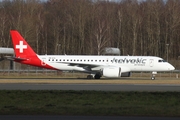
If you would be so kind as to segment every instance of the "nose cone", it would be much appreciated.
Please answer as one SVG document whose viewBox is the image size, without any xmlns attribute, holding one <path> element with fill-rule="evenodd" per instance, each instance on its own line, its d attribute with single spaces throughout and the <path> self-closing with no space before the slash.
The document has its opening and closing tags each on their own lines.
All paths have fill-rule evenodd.
<svg viewBox="0 0 180 120">
<path fill-rule="evenodd" d="M 168 69 L 171 70 L 175 70 L 175 67 L 170 64 L 169 65 Z"/>
</svg>

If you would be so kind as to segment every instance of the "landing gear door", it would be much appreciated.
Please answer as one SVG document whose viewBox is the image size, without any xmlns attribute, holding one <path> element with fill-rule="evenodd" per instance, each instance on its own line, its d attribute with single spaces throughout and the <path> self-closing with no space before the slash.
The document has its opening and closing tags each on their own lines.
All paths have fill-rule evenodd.
<svg viewBox="0 0 180 120">
<path fill-rule="evenodd" d="M 150 59 L 149 62 L 150 67 L 153 67 L 154 65 L 154 59 Z"/>
</svg>

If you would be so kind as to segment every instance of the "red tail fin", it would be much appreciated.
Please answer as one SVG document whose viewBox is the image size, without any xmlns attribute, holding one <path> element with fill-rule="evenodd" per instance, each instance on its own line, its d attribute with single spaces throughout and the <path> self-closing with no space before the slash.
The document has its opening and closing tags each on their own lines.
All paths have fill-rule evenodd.
<svg viewBox="0 0 180 120">
<path fill-rule="evenodd" d="M 15 30 L 11 30 L 10 32 L 12 39 L 14 50 L 16 57 L 15 57 L 11 59 L 17 62 L 19 62 L 23 64 L 26 64 L 35 66 L 45 68 L 57 70 L 58 69 L 54 68 L 47 64 L 42 61 L 29 45 L 25 40 L 19 33 L 19 32 Z"/>
<path fill-rule="evenodd" d="M 28 56 L 36 56 L 36 54 L 33 50 L 25 40 L 20 34 L 19 32 L 15 30 L 11 30 L 10 33 L 11 35 L 14 48 L 14 50 L 16 57 L 21 58 L 26 58 Z"/>
</svg>

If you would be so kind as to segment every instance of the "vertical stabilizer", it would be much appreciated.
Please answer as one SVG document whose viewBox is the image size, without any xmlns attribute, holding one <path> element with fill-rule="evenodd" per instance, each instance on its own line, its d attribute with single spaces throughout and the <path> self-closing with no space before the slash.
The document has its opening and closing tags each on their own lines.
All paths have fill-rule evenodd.
<svg viewBox="0 0 180 120">
<path fill-rule="evenodd" d="M 12 39 L 14 50 L 16 57 L 21 58 L 23 58 L 29 56 L 36 56 L 36 54 L 33 50 L 25 40 L 20 34 L 19 32 L 15 30 L 11 30 L 10 32 Z"/>
</svg>

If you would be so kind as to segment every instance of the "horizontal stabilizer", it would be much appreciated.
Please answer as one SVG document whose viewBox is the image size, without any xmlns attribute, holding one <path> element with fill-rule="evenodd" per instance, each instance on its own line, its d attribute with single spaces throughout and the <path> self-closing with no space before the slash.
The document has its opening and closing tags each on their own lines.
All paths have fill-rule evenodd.
<svg viewBox="0 0 180 120">
<path fill-rule="evenodd" d="M 26 58 L 20 58 L 8 56 L 5 57 L 9 60 L 20 61 L 26 61 L 28 59 Z"/>
</svg>

